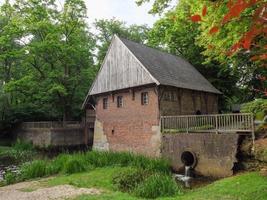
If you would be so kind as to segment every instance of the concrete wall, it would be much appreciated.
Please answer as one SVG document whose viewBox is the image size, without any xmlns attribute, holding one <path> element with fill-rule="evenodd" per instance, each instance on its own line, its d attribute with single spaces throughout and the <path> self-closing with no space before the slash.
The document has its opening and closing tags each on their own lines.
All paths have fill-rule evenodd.
<svg viewBox="0 0 267 200">
<path fill-rule="evenodd" d="M 84 130 L 83 128 L 31 128 L 25 129 L 19 128 L 16 132 L 17 138 L 21 139 L 22 140 L 31 142 L 34 146 L 42 147 L 55 146 L 69 146 L 80 145 L 85 143 L 85 139 Z M 92 138 L 89 134 L 88 138 Z M 94 134 L 91 132 L 87 133 L 90 134 Z"/>
<path fill-rule="evenodd" d="M 210 93 L 179 88 L 165 86 L 161 86 L 159 90 L 160 102 L 160 112 L 162 116 L 171 115 L 195 115 L 198 110 L 203 114 L 213 114 L 218 113 L 218 95 Z"/>
<path fill-rule="evenodd" d="M 162 156 L 170 160 L 172 165 L 175 170 L 180 171 L 184 170 L 184 166 L 181 160 L 181 154 L 185 151 L 190 151 L 195 153 L 197 157 L 197 164 L 195 170 L 198 174 L 215 177 L 224 177 L 231 176 L 233 173 L 232 169 L 236 160 L 237 145 L 238 139 L 238 135 L 229 133 L 229 134 L 198 133 L 192 133 L 186 134 L 180 133 L 178 134 L 165 134 L 162 139 Z"/>
<path fill-rule="evenodd" d="M 126 90 L 111 94 L 98 96 L 96 99 L 96 117 L 94 135 L 94 141 L 93 148 L 96 149 L 118 151 L 128 151 L 136 153 L 139 153 L 150 156 L 159 156 L 160 154 L 161 136 L 159 124 L 159 118 L 158 99 L 157 92 L 154 87 L 144 87 L 140 88 L 137 88 Z M 148 105 L 141 105 L 141 92 L 148 92 L 149 100 Z M 123 106 L 120 108 L 117 107 L 117 96 L 123 96 Z M 103 109 L 103 98 L 108 98 L 108 105 L 107 109 Z"/>
</svg>

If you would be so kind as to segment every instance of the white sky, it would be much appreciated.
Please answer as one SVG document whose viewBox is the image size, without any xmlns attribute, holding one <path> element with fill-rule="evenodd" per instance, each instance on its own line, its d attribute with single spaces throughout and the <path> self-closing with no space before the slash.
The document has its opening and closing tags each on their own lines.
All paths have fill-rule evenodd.
<svg viewBox="0 0 267 200">
<path fill-rule="evenodd" d="M 90 23 L 94 21 L 96 19 L 110 19 L 114 17 L 117 19 L 124 21 L 129 25 L 132 24 L 147 24 L 152 27 L 153 23 L 159 18 L 148 13 L 152 6 L 151 3 L 147 3 L 141 6 L 137 6 L 135 2 L 135 0 L 85 0 L 88 10 L 87 14 L 89 19 L 88 19 Z"/>
<path fill-rule="evenodd" d="M 129 25 L 134 24 L 147 24 L 151 27 L 153 24 L 158 18 L 158 16 L 154 16 L 148 13 L 152 6 L 152 3 L 146 3 L 141 6 L 137 6 L 135 2 L 135 0 L 84 0 L 86 4 L 87 8 L 88 22 L 89 24 L 93 23 L 96 19 L 110 19 L 115 18 L 125 22 Z M 57 0 L 58 3 L 61 4 L 65 1 L 63 0 Z M 0 4 L 3 4 L 5 0 L 0 0 Z M 15 0 L 11 0 L 12 3 Z"/>
</svg>

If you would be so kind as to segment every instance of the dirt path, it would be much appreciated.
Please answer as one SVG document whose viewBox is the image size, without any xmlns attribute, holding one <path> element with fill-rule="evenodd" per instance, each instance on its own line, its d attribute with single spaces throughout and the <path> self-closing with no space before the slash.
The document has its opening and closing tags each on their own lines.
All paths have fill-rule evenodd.
<svg viewBox="0 0 267 200">
<path fill-rule="evenodd" d="M 46 187 L 44 188 L 40 187 L 40 182 L 36 181 L 32 181 L 30 182 L 24 182 L 16 184 L 3 187 L 0 187 L 0 200 L 55 200 L 53 199 L 59 200 L 63 200 L 67 198 L 72 198 L 78 196 L 82 194 L 86 194 L 97 195 L 101 193 L 101 191 L 97 189 L 93 188 L 77 188 L 70 185 L 63 185 L 51 187 Z"/>
</svg>

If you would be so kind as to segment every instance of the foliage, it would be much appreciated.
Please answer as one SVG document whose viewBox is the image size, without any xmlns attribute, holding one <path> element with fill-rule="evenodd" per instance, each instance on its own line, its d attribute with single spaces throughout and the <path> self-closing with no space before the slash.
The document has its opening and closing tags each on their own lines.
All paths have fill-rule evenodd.
<svg viewBox="0 0 267 200">
<path fill-rule="evenodd" d="M 32 143 L 23 141 L 19 139 L 17 139 L 15 143 L 15 144 L 12 145 L 12 148 L 18 151 L 34 151 L 34 147 L 33 147 Z"/>
<path fill-rule="evenodd" d="M 150 176 L 139 185 L 138 186 L 135 191 L 135 195 L 140 197 L 147 198 L 153 198 L 170 196 L 174 196 L 181 188 L 179 188 L 173 178 L 167 175 L 159 174 L 154 174 Z"/>
<path fill-rule="evenodd" d="M 88 162 L 92 165 L 96 167 L 115 166 L 131 166 L 148 170 L 161 172 L 164 173 L 169 173 L 170 171 L 170 166 L 168 162 L 166 160 L 154 158 L 149 158 L 142 155 L 135 155 L 131 153 L 125 152 L 117 152 L 94 151 L 86 153 L 85 157 Z"/>
<path fill-rule="evenodd" d="M 267 114 L 267 99 L 254 99 L 256 100 L 243 104 L 241 108 L 241 112 L 248 113 L 253 113 L 256 117 L 256 119 L 262 120 Z"/>
<path fill-rule="evenodd" d="M 64 163 L 64 167 L 63 171 L 68 174 L 76 173 L 81 172 L 87 171 L 91 168 L 93 168 L 89 165 L 88 164 L 84 158 L 85 157 L 79 156 L 75 156 L 77 157 L 74 157 L 66 161 L 66 163 Z"/>
<path fill-rule="evenodd" d="M 60 173 L 71 174 L 79 172 L 89 171 L 96 167 L 120 166 L 123 167 L 129 166 L 138 168 L 152 172 L 158 172 L 168 174 L 170 173 L 170 167 L 167 161 L 160 159 L 154 159 L 139 155 L 135 155 L 130 153 L 101 152 L 96 151 L 92 151 L 86 153 L 62 154 L 50 161 L 46 160 L 37 160 L 23 164 L 21 168 L 21 174 L 17 176 L 19 177 L 18 180 L 25 180 L 33 178 L 47 176 L 56 174 Z"/>
<path fill-rule="evenodd" d="M 149 176 L 152 173 L 147 170 L 135 168 L 129 168 L 126 170 L 121 171 L 114 175 L 114 176 L 112 180 L 113 183 L 120 191 L 125 192 L 133 192 L 134 189 Z"/>
<path fill-rule="evenodd" d="M 47 175 L 46 172 L 47 172 L 46 168 L 47 164 L 47 161 L 43 160 L 36 160 L 28 163 L 24 163 L 21 168 L 21 176 L 22 180 L 26 180 L 34 178 L 43 177 Z"/>
<path fill-rule="evenodd" d="M 58 10 L 57 6 L 55 1 L 24 1 L 20 0 L 11 4 L 7 0 L 1 7 L 0 18 L 7 18 L 6 23 L 2 23 L 4 32 L 0 31 L 0 41 L 10 48 L 3 48 L 2 56 L 0 59 L 0 71 L 10 76 L 0 77 L 0 94 L 0 98 L 8 99 L 4 110 L 1 109 L 3 121 L 11 123 L 21 120 L 46 120 L 59 119 L 67 120 L 79 118 L 81 112 L 80 107 L 90 84 L 94 78 L 96 70 L 93 59 L 95 48 L 95 40 L 85 21 L 86 15 L 86 9 L 83 1 L 79 0 L 71 0 L 65 1 L 62 9 Z M 5 128 L 5 124 L 1 125 Z"/>
<path fill-rule="evenodd" d="M 4 184 L 7 185 L 15 183 L 18 181 L 18 177 L 16 173 L 14 172 L 6 172 L 4 176 Z"/>
<path fill-rule="evenodd" d="M 151 12 L 155 13 L 159 13 L 163 15 L 154 25 L 149 35 L 149 43 L 153 46 L 163 48 L 174 54 L 183 56 L 188 60 L 217 88 L 223 93 L 223 98 L 219 101 L 223 103 L 219 106 L 223 109 L 227 109 L 227 105 L 224 103 L 227 98 L 238 97 L 238 103 L 242 103 L 264 96 L 264 91 L 267 87 L 267 83 L 266 79 L 267 73 L 266 67 L 259 67 L 262 65 L 257 61 L 250 60 L 251 55 L 254 55 L 256 46 L 251 39 L 251 50 L 238 48 L 238 51 L 230 56 L 227 53 L 236 42 L 245 42 L 242 37 L 247 34 L 255 21 L 253 16 L 258 8 L 263 6 L 256 6 L 267 1 L 257 1 L 257 5 L 252 6 L 244 10 L 240 17 L 234 18 L 221 25 L 222 18 L 229 12 L 227 5 L 228 2 L 232 2 L 231 9 L 233 12 L 232 6 L 245 1 L 209 1 L 181 0 L 174 4 L 173 0 L 153 0 L 154 3 Z M 260 43 L 261 51 L 266 43 L 266 35 L 256 37 L 256 43 Z M 138 0 L 137 3 L 141 4 L 150 0 Z M 175 6 L 167 6 L 171 4 Z M 262 28 L 262 31 L 266 29 Z"/>
</svg>

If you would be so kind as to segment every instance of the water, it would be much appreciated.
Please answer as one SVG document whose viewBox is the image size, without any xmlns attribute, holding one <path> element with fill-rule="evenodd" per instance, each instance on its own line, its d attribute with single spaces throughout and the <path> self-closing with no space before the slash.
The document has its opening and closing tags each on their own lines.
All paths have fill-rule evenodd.
<svg viewBox="0 0 267 200">
<path fill-rule="evenodd" d="M 189 188 L 190 187 L 190 183 L 189 183 L 192 178 L 191 176 L 190 178 L 190 173 L 191 167 L 189 166 L 185 166 L 185 171 L 184 175 L 180 174 L 175 174 L 174 177 L 179 181 L 183 182 L 185 186 L 185 187 Z"/>
<path fill-rule="evenodd" d="M 4 179 L 4 175 L 8 172 L 19 173 L 18 167 L 15 165 L 7 165 L 9 166 L 0 165 L 0 181 L 3 181 Z"/>
<path fill-rule="evenodd" d="M 198 175 L 194 174 L 192 168 L 189 166 L 185 166 L 185 170 L 184 174 L 174 174 L 174 178 L 179 182 L 183 183 L 184 187 L 189 189 L 194 188 L 201 187 L 209 184 L 215 181 L 215 179 L 208 177 L 200 176 L 196 176 Z"/>
</svg>

